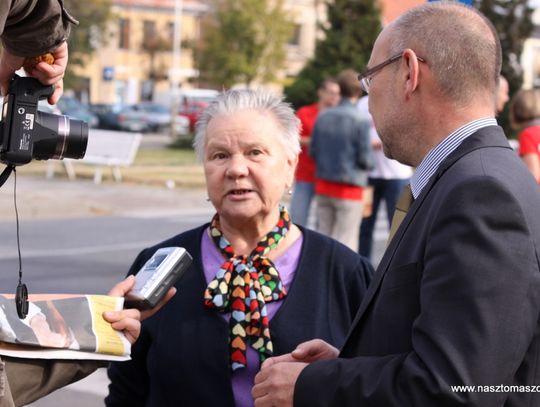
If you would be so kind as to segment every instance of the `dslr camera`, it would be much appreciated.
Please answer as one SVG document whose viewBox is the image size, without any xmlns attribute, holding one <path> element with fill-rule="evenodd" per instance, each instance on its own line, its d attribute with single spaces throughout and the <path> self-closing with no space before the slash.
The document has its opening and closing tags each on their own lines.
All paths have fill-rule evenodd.
<svg viewBox="0 0 540 407">
<path fill-rule="evenodd" d="M 33 159 L 43 160 L 68 158 L 79 159 L 83 157 L 86 151 L 88 140 L 88 125 L 83 121 L 72 119 L 67 116 L 47 113 L 38 110 L 38 101 L 47 98 L 54 92 L 54 87 L 42 85 L 37 79 L 15 75 L 10 85 L 9 91 L 3 101 L 0 129 L 0 162 L 13 166 L 28 164 Z"/>
</svg>

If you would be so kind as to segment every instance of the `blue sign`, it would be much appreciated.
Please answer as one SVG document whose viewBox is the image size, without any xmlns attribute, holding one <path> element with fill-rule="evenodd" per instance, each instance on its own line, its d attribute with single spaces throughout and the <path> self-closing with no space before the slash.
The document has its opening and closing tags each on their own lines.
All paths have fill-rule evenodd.
<svg viewBox="0 0 540 407">
<path fill-rule="evenodd" d="M 108 81 L 110 81 L 114 79 L 114 67 L 104 67 L 102 77 L 103 75 L 103 80 Z"/>
</svg>

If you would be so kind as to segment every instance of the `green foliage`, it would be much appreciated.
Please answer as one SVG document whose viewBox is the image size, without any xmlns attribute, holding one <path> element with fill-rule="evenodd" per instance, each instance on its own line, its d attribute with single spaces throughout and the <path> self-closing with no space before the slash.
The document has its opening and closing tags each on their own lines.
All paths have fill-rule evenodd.
<svg viewBox="0 0 540 407">
<path fill-rule="evenodd" d="M 532 15 L 533 10 L 528 4 L 529 0 L 475 0 L 475 7 L 480 11 L 492 22 L 496 29 L 500 38 L 502 49 L 502 73 L 509 82 L 510 92 L 510 97 L 521 88 L 523 79 L 523 72 L 522 68 L 519 64 L 524 42 L 529 36 L 533 30 Z M 499 115 L 498 119 L 500 123 L 505 129 L 508 135 L 513 134 L 509 124 L 508 113 L 508 103 L 504 111 Z"/>
<path fill-rule="evenodd" d="M 322 29 L 325 38 L 317 42 L 314 56 L 301 71 L 294 82 L 285 89 L 286 99 L 296 107 L 315 102 L 318 86 L 324 78 L 336 75 L 344 69 L 364 70 L 368 62 L 373 45 L 381 29 L 380 10 L 376 0 L 337 0 L 327 3 L 328 22 Z"/>
<path fill-rule="evenodd" d="M 277 71 L 283 66 L 286 55 L 286 50 L 285 46 L 292 32 L 292 26 L 283 9 L 283 0 L 270 1 L 264 0 L 211 0 L 215 12 L 203 21 L 201 29 L 203 36 L 202 40 L 193 47 L 195 62 L 200 72 L 201 80 L 209 83 L 219 88 L 223 87 L 228 88 L 237 83 L 243 83 L 249 86 L 256 79 L 266 82 L 274 79 Z"/>
<path fill-rule="evenodd" d="M 107 24 L 112 17 L 111 6 L 112 0 L 65 0 L 64 3 L 67 9 L 79 22 L 79 26 L 72 26 L 71 33 L 69 39 L 69 61 L 65 79 L 65 87 L 75 89 L 79 88 L 80 79 L 75 73 L 76 69 L 85 65 L 90 57 L 98 48 L 101 45 L 107 41 Z"/>
</svg>

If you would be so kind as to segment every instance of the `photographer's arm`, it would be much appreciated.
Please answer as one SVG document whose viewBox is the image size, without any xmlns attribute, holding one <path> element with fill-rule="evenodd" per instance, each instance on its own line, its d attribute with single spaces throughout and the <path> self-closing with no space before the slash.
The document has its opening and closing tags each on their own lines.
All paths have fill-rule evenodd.
<svg viewBox="0 0 540 407">
<path fill-rule="evenodd" d="M 0 89 L 3 96 L 7 91 L 10 80 L 17 69 L 21 68 L 25 57 L 35 57 L 51 52 L 54 61 L 50 64 L 39 62 L 28 74 L 37 78 L 45 85 L 56 84 L 56 89 L 54 93 L 49 99 L 49 103 L 54 104 L 60 97 L 63 87 L 62 80 L 66 68 L 68 56 L 66 40 L 69 34 L 70 24 L 77 24 L 77 21 L 68 14 L 59 0 L 13 0 L 0 2 L 0 36 L 3 47 L 3 52 L 0 58 Z"/>
<path fill-rule="evenodd" d="M 11 388 L 11 394 L 16 406 L 22 406 L 30 403 L 42 397 L 59 388 L 81 379 L 92 373 L 98 368 L 107 366 L 109 362 L 78 360 L 52 360 L 22 359 L 6 357 L 2 357 L 5 367 L 7 378 L 6 384 Z M 138 338 L 140 331 L 140 319 L 145 319 L 157 312 L 176 292 L 176 288 L 171 288 L 164 298 L 151 310 L 142 311 L 131 309 L 127 309 L 116 312 L 106 312 L 104 318 L 112 324 L 113 328 L 123 331 L 127 338 L 132 344 Z M 109 295 L 116 296 L 124 296 L 133 287 L 135 280 L 134 276 L 130 276 L 117 284 L 109 291 Z"/>
</svg>

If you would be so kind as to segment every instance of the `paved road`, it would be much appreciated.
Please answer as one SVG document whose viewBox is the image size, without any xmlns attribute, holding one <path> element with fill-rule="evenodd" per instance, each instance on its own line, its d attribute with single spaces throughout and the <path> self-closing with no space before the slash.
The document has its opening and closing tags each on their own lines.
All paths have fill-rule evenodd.
<svg viewBox="0 0 540 407">
<path fill-rule="evenodd" d="M 208 221 L 212 212 L 210 204 L 205 200 L 206 194 L 204 190 L 178 190 L 122 184 L 104 184 L 96 186 L 90 181 L 45 180 L 40 178 L 20 177 L 18 183 L 18 196 L 20 215 L 20 225 L 24 280 L 27 284 L 30 292 L 73 292 L 104 293 L 116 282 L 123 278 L 131 262 L 140 249 L 179 232 Z M 6 291 L 11 291 L 16 287 L 18 264 L 16 250 L 15 227 L 12 190 L 9 184 L 0 190 L 0 286 Z M 88 407 L 103 406 L 103 398 L 107 392 L 106 372 L 102 369 L 85 379 L 32 404 L 33 407 L 58 407 L 67 406 Z M 386 220 L 381 218 L 377 225 L 376 234 L 375 259 L 380 259 L 386 238 Z"/>
</svg>

